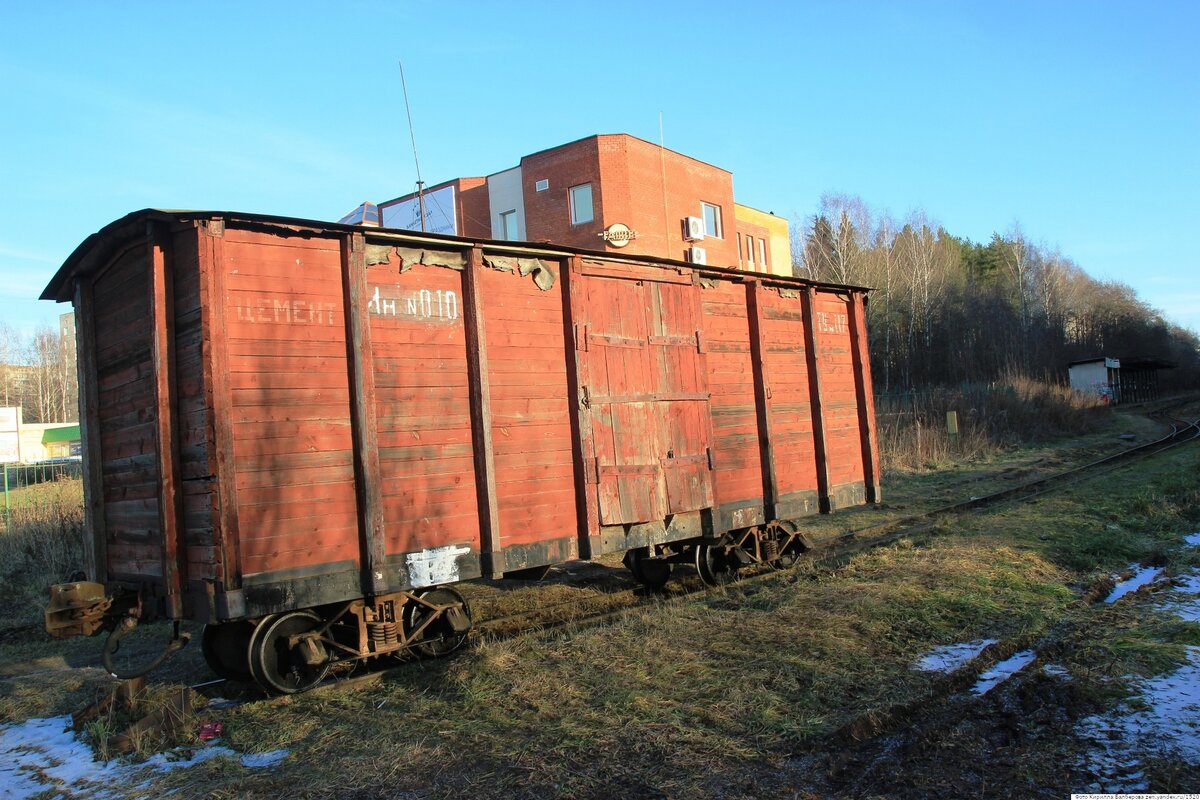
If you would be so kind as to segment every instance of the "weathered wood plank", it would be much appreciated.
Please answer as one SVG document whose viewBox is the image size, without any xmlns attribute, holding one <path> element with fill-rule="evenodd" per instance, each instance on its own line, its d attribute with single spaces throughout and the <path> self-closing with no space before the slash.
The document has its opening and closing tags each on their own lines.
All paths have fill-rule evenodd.
<svg viewBox="0 0 1200 800">
<path fill-rule="evenodd" d="M 362 543 L 361 561 L 365 578 L 363 593 L 381 593 L 388 590 L 385 574 L 385 522 L 381 490 L 382 478 L 376 417 L 375 362 L 368 311 L 369 298 L 367 282 L 366 246 L 363 234 L 356 232 L 342 238 L 340 243 L 341 265 L 346 312 L 346 332 L 351 402 L 350 407 L 358 509 L 359 533 Z M 324 446 L 317 442 L 316 447 L 320 449 Z"/>
</svg>

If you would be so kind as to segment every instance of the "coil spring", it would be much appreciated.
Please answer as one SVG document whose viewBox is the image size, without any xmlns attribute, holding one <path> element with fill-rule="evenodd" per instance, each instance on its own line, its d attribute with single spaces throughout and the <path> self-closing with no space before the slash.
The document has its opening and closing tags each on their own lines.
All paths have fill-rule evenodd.
<svg viewBox="0 0 1200 800">
<path fill-rule="evenodd" d="M 399 639 L 398 634 L 398 624 L 394 622 L 378 622 L 368 624 L 368 631 L 371 642 L 377 647 L 397 644 Z"/>
<path fill-rule="evenodd" d="M 780 548 L 779 539 L 772 537 L 765 540 L 762 545 L 763 560 L 769 562 L 777 560 L 780 556 Z"/>
</svg>

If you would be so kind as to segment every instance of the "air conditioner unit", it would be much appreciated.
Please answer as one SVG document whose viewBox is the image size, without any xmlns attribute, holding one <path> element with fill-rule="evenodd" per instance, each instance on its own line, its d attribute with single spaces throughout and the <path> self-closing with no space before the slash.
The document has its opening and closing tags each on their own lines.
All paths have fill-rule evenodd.
<svg viewBox="0 0 1200 800">
<path fill-rule="evenodd" d="M 691 263 L 698 264 L 707 264 L 707 254 L 705 248 L 696 246 L 693 246 L 688 249 L 688 258 Z"/>
<path fill-rule="evenodd" d="M 705 239 L 705 224 L 703 218 L 693 217 L 686 217 L 684 220 L 684 238 L 688 241 L 699 241 Z"/>
</svg>

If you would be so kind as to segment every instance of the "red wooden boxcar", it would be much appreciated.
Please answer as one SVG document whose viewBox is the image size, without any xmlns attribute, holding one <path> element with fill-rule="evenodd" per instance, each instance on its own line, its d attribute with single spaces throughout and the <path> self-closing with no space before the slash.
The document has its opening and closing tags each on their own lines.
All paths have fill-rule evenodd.
<svg viewBox="0 0 1200 800">
<path fill-rule="evenodd" d="M 744 562 L 786 560 L 804 544 L 792 519 L 879 499 L 879 472 L 864 321 L 865 289 L 662 260 L 522 243 L 501 243 L 240 213 L 142 211 L 116 221 L 83 242 L 51 281 L 43 298 L 74 301 L 77 322 L 90 583 L 59 586 L 46 620 L 59 633 L 88 632 L 124 613 L 121 630 L 152 616 L 206 622 L 205 650 L 217 670 L 288 692 L 309 685 L 329 661 L 411 649 L 442 653 L 461 641 L 469 624 L 465 603 L 446 585 L 622 551 L 637 578 L 654 585 L 664 580 L 672 562 L 691 561 L 706 581 L 717 581 Z"/>
</svg>

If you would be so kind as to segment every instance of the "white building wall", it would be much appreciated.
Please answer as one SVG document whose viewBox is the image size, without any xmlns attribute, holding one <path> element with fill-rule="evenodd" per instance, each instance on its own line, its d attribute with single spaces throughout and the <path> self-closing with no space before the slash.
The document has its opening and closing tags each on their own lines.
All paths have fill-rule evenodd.
<svg viewBox="0 0 1200 800">
<path fill-rule="evenodd" d="M 515 210 L 517 222 L 517 240 L 526 240 L 525 214 L 523 202 L 522 168 L 519 166 L 487 177 L 487 183 L 489 199 L 492 239 L 505 239 L 500 214 Z"/>
<path fill-rule="evenodd" d="M 1072 389 L 1086 395 L 1092 396 L 1111 397 L 1111 388 L 1108 375 L 1108 368 L 1104 359 L 1097 361 L 1074 365 L 1069 367 L 1069 381 Z"/>
</svg>

